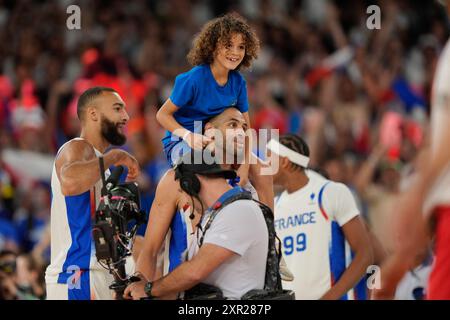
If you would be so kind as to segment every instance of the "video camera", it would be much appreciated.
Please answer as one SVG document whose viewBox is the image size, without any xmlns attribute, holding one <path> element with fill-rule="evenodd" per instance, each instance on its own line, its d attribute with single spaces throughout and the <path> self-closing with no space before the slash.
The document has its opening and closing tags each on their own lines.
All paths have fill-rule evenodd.
<svg viewBox="0 0 450 320">
<path fill-rule="evenodd" d="M 123 183 L 119 184 L 119 179 L 123 172 L 124 168 L 119 166 L 114 169 L 109 178 L 105 182 L 103 159 L 100 157 L 100 170 L 102 174 L 103 185 L 100 202 L 95 214 L 95 224 L 93 230 L 93 237 L 95 245 L 97 259 L 102 266 L 109 271 L 114 277 L 115 281 L 111 284 L 110 288 L 116 292 L 116 299 L 122 299 L 123 293 L 127 285 L 134 281 L 140 280 L 135 277 L 127 277 L 125 269 L 126 258 L 132 254 L 132 248 L 135 236 L 139 226 L 146 222 L 145 213 L 140 210 L 140 197 L 138 187 L 136 183 Z M 128 227 L 131 221 L 135 221 L 134 226 L 128 231 Z"/>
</svg>

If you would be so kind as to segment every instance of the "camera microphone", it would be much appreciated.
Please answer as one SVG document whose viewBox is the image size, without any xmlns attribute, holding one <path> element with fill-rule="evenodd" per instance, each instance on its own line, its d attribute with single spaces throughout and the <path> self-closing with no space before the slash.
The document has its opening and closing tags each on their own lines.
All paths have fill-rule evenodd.
<svg viewBox="0 0 450 320">
<path fill-rule="evenodd" d="M 110 190 L 115 184 L 116 186 L 119 181 L 120 177 L 122 174 L 124 170 L 124 167 L 120 165 L 116 167 L 115 168 L 111 174 L 106 181 L 106 190 Z"/>
</svg>

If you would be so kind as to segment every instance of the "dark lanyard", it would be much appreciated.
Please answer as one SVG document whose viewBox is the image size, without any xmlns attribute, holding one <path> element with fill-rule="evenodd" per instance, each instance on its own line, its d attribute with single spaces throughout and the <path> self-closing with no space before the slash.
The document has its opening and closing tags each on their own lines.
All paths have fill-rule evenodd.
<svg viewBox="0 0 450 320">
<path fill-rule="evenodd" d="M 240 187 L 235 187 L 222 195 L 211 207 L 207 209 L 207 212 L 211 212 L 211 213 L 203 229 L 201 226 L 203 220 L 203 216 L 198 225 L 199 230 L 202 231 L 202 235 L 199 240 L 197 236 L 199 248 L 203 244 L 205 233 L 210 227 L 215 218 L 220 211 L 227 205 L 237 200 L 242 199 L 252 199 L 251 193 L 245 190 Z"/>
</svg>

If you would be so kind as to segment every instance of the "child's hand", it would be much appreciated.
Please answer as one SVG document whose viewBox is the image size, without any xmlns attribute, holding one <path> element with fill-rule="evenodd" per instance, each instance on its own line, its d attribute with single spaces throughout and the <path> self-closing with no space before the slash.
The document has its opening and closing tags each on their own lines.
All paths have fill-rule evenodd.
<svg viewBox="0 0 450 320">
<path fill-rule="evenodd" d="M 211 141 L 207 143 L 206 148 L 207 149 L 213 154 L 214 154 L 216 145 L 215 146 L 215 141 L 214 130 L 206 130 L 204 134 L 206 137 L 211 139 Z"/>
<path fill-rule="evenodd" d="M 202 150 L 208 143 L 212 141 L 212 139 L 203 135 L 190 132 L 184 139 L 191 148 L 197 150 Z"/>
</svg>

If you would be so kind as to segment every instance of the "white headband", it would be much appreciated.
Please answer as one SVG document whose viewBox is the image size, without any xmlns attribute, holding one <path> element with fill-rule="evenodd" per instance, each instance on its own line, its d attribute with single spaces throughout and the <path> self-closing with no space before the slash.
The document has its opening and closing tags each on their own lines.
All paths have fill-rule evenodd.
<svg viewBox="0 0 450 320">
<path fill-rule="evenodd" d="M 273 152 L 274 152 L 280 156 L 286 157 L 292 162 L 302 167 L 307 168 L 308 166 L 309 161 L 309 157 L 303 155 L 288 148 L 277 141 L 273 139 L 271 139 L 267 145 L 267 149 L 269 149 Z"/>
</svg>

